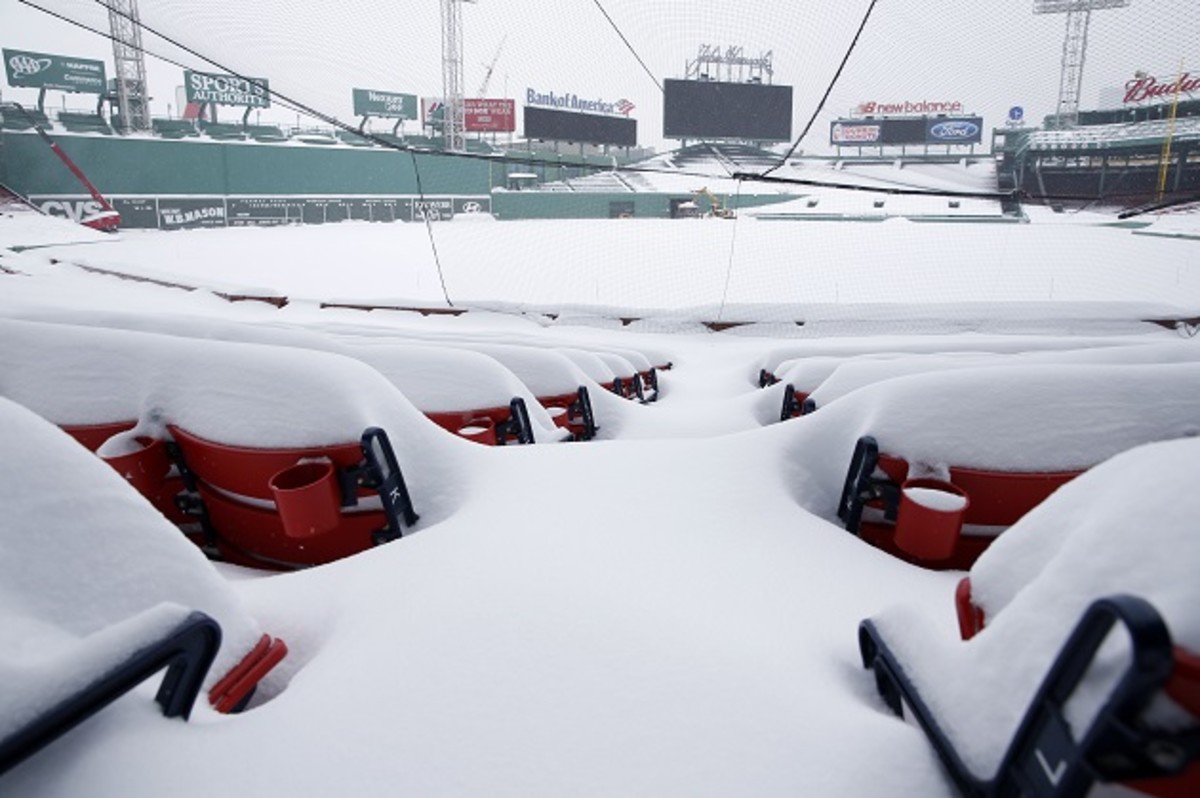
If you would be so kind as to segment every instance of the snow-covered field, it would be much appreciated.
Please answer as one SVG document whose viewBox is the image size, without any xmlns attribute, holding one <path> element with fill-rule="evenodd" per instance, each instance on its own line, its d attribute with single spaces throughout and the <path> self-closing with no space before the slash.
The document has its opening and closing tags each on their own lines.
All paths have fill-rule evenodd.
<svg viewBox="0 0 1200 798">
<path fill-rule="evenodd" d="M 1059 643 L 1092 597 L 1127 591 L 1154 602 L 1181 646 L 1200 652 L 1194 464 L 1200 445 L 1200 338 L 1143 320 L 1200 317 L 1200 216 L 1172 216 L 1141 230 L 1110 226 L 1111 217 L 1032 210 L 1030 224 L 716 220 L 439 223 L 99 235 L 27 213 L 0 218 L 0 719 L 31 712 L 77 673 L 83 655 L 109 659 L 190 607 L 220 618 L 231 648 L 267 631 L 291 648 L 244 714 L 219 715 L 200 700 L 189 724 L 162 718 L 144 686 L 0 778 L 3 795 L 842 796 L 954 794 L 924 734 L 890 714 L 858 660 L 857 623 L 877 616 L 942 708 L 971 765 L 986 777 Z M 282 575 L 209 562 L 111 470 L 54 426 L 136 418 L 143 433 L 180 423 L 242 445 L 326 444 L 378 423 L 391 433 L 421 517 L 414 534 L 335 563 Z M 971 642 L 957 641 L 953 594 L 961 573 L 924 570 L 872 549 L 839 526 L 835 507 L 856 438 L 867 433 L 936 473 L 951 464 L 1015 470 L 1092 469 L 1005 533 L 974 570 L 981 606 L 1004 614 Z M 596 441 L 488 448 L 460 440 L 427 422 L 420 411 L 522 391 L 531 400 L 562 380 L 590 385 L 600 429 Z M 640 406 L 597 387 L 618 365 L 640 359 L 659 367 L 660 401 Z M 816 413 L 778 424 L 784 382 L 819 398 Z M 446 308 L 446 294 L 462 316 L 323 307 L 322 303 Z M 400 360 L 413 345 L 446 356 L 444 370 Z M 214 293 L 288 297 L 287 306 L 222 299 Z M 86 266 L 195 288 L 115 278 Z M 759 389 L 764 367 L 785 381 Z M 711 322 L 756 322 L 714 333 Z M 96 634 L 133 616 L 133 627 Z"/>
</svg>

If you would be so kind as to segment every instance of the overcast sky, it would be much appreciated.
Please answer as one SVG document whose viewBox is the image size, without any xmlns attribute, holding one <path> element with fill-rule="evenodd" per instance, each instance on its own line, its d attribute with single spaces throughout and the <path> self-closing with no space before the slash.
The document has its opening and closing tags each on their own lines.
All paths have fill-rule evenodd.
<svg viewBox="0 0 1200 798">
<path fill-rule="evenodd" d="M 442 94 L 439 1 L 381 3 L 353 0 L 338 3 L 286 0 L 140 0 L 142 21 L 233 70 L 270 79 L 271 88 L 352 123 L 351 87 L 361 87 L 433 96 Z M 987 127 L 1003 125 L 1008 108 L 1019 104 L 1034 121 L 1055 110 L 1065 18 L 1032 14 L 1032 0 L 879 0 L 860 44 L 805 146 L 812 152 L 827 149 L 829 122 L 863 102 L 961 101 L 966 111 L 983 115 Z M 486 95 L 513 98 L 522 106 L 527 89 L 635 104 L 641 143 L 662 148 L 662 105 L 658 87 L 608 24 L 595 0 L 557 0 L 541 4 L 516 0 L 483 0 L 463 6 L 464 81 L 468 97 L 476 95 L 492 60 L 496 63 Z M 747 55 L 774 54 L 774 82 L 795 86 L 793 131 L 797 136 L 823 93 L 868 6 L 869 0 L 812 1 L 798 0 L 600 0 L 657 80 L 681 76 L 701 44 L 742 46 Z M 1137 70 L 1171 76 L 1181 67 L 1200 75 L 1200 4 L 1194 0 L 1132 0 L 1130 7 L 1093 13 L 1082 96 L 1084 109 L 1097 106 L 1103 89 L 1123 85 Z M 0 0 L 0 44 L 7 47 L 103 59 L 112 75 L 112 44 L 13 0 Z M 175 88 L 183 84 L 180 68 L 150 57 L 147 69 L 154 115 L 179 114 Z M 34 0 L 55 12 L 107 29 L 107 12 L 96 0 Z M 217 70 L 146 32 L 144 47 L 202 69 Z M 88 95 L 51 95 L 49 104 L 81 108 L 93 105 Z M 296 113 L 277 107 L 262 112 L 262 121 L 296 124 Z M 4 87 L 3 98 L 33 103 L 36 92 Z"/>
</svg>

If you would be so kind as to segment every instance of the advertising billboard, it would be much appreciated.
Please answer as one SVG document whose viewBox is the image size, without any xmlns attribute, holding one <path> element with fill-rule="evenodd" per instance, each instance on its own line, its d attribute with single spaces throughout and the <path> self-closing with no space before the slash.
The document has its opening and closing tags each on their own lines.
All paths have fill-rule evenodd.
<svg viewBox="0 0 1200 798">
<path fill-rule="evenodd" d="M 354 115 L 359 116 L 368 116 L 404 119 L 417 119 L 417 95 L 386 92 L 366 89 L 354 88 L 353 93 Z"/>
<path fill-rule="evenodd" d="M 983 120 L 978 116 L 948 117 L 929 117 L 868 119 L 839 119 L 831 123 L 830 144 L 836 146 L 857 146 L 954 145 L 969 145 L 981 143 Z"/>
<path fill-rule="evenodd" d="M 270 96 L 267 78 L 245 78 L 224 74 L 215 74 L 184 70 L 184 81 L 187 103 L 208 103 L 220 105 L 246 107 L 263 109 L 270 107 Z"/>
<path fill-rule="evenodd" d="M 470 195 L 439 197 L 396 196 L 330 196 L 310 197 L 298 196 L 232 197 L 212 196 L 112 197 L 112 205 L 121 214 L 122 227 L 165 230 L 331 223 L 348 220 L 387 221 L 439 221 L 491 212 L 491 197 Z M 100 211 L 99 202 L 81 195 L 30 196 L 30 202 L 47 215 L 79 221 Z"/>
<path fill-rule="evenodd" d="M 934 117 L 926 120 L 926 144 L 942 144 L 965 145 L 980 143 L 982 138 L 983 120 L 979 117 L 954 117 L 950 118 Z"/>
<path fill-rule="evenodd" d="M 792 136 L 792 86 L 780 85 L 666 79 L 664 85 L 663 137 L 681 139 L 727 138 L 760 141 L 790 141 Z"/>
<path fill-rule="evenodd" d="M 469 132 L 512 132 L 516 130 L 515 117 L 515 101 L 510 99 L 466 98 L 464 102 L 464 110 L 465 130 Z"/>
<path fill-rule="evenodd" d="M 103 61 L 4 48 L 2 52 L 8 84 L 14 88 L 23 87 L 72 92 L 102 94 L 107 92 L 105 69 Z"/>
<path fill-rule="evenodd" d="M 615 145 L 627 147 L 637 146 L 637 121 L 626 117 L 572 112 L 532 106 L 524 106 L 524 136 L 533 139 Z"/>
</svg>

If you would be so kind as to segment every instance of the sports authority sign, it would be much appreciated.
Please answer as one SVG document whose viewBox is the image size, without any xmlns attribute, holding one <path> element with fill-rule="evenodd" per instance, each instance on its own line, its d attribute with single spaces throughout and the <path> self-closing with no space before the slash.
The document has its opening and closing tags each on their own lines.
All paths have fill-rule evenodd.
<svg viewBox="0 0 1200 798">
<path fill-rule="evenodd" d="M 107 89 L 104 62 L 94 60 L 27 51 L 3 49 L 3 56 L 8 84 L 13 87 L 23 87 L 72 92 L 103 94 Z"/>
<path fill-rule="evenodd" d="M 354 112 L 356 116 L 369 116 L 405 119 L 416 119 L 418 112 L 416 95 L 395 93 L 364 89 L 354 88 L 353 93 Z"/>
<path fill-rule="evenodd" d="M 1200 94 L 1200 76 L 1193 76 L 1188 72 L 1168 77 L 1157 77 L 1139 74 L 1125 84 L 1123 104 L 1132 104 L 1167 102 L 1172 101 L 1177 93 L 1184 99 L 1193 99 Z"/>
<path fill-rule="evenodd" d="M 465 98 L 464 105 L 465 130 L 472 132 L 515 132 L 515 101 L 510 99 Z"/>
<path fill-rule="evenodd" d="M 886 102 L 868 101 L 860 103 L 854 111 L 854 116 L 901 116 L 947 114 L 961 114 L 964 109 L 962 102 L 956 100 L 952 101 L 906 100 L 901 102 Z"/>
<path fill-rule="evenodd" d="M 556 94 L 552 92 L 546 93 L 541 93 L 532 88 L 528 88 L 526 96 L 526 105 L 546 107 L 561 110 L 568 110 L 611 115 L 628 116 L 636 106 L 628 100 L 623 98 L 612 102 L 608 102 L 602 99 L 589 100 L 572 93 Z"/>
<path fill-rule="evenodd" d="M 186 98 L 189 103 L 210 103 L 220 105 L 265 108 L 270 107 L 270 96 L 267 78 L 245 78 L 224 74 L 213 74 L 185 70 L 184 75 Z"/>
</svg>

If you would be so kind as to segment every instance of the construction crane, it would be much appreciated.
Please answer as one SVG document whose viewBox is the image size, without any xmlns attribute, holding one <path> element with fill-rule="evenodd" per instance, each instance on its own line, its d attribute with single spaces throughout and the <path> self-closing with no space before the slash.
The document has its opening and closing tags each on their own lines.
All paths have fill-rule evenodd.
<svg viewBox="0 0 1200 798">
<path fill-rule="evenodd" d="M 486 93 L 496 65 L 505 44 L 507 37 L 507 33 L 501 40 L 490 63 L 486 65 L 486 71 L 483 79 L 476 96 L 480 98 L 487 97 Z"/>
<path fill-rule="evenodd" d="M 734 210 L 724 207 L 722 201 L 705 186 L 692 192 L 697 201 L 696 204 L 699 208 L 699 200 L 703 199 L 707 200 L 709 207 L 709 212 L 705 215 L 717 218 L 735 218 L 736 215 Z"/>
</svg>

